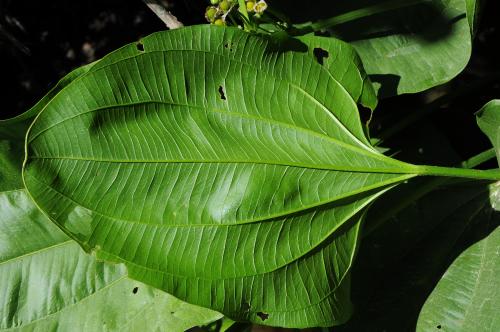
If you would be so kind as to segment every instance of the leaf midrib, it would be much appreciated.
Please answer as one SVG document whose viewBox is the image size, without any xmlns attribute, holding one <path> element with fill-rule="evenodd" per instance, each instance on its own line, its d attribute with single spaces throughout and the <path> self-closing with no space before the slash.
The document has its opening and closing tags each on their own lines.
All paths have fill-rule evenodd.
<svg viewBox="0 0 500 332">
<path fill-rule="evenodd" d="M 264 118 L 242 113 L 230 111 L 225 111 L 207 107 L 182 104 L 169 101 L 165 101 L 149 100 L 123 104 L 106 106 L 85 111 L 64 119 L 36 133 L 33 137 L 29 137 L 26 144 L 31 144 L 44 133 L 67 121 L 72 120 L 87 114 L 117 108 L 125 108 L 143 105 L 154 104 L 185 107 L 189 109 L 197 109 L 209 112 L 227 115 L 229 117 L 236 117 L 253 120 L 259 122 L 275 124 L 277 126 L 292 129 L 323 140 L 329 141 L 331 144 L 338 145 L 353 152 L 361 154 L 366 157 L 393 164 L 400 167 L 395 169 L 358 168 L 352 167 L 333 167 L 329 165 L 318 165 L 293 163 L 280 163 L 269 161 L 264 161 L 260 162 L 251 160 L 230 160 L 226 161 L 218 160 L 208 161 L 201 160 L 197 161 L 181 160 L 138 160 L 134 161 L 130 160 L 98 159 L 86 157 L 58 156 L 51 157 L 35 156 L 37 157 L 29 156 L 28 159 L 64 159 L 94 161 L 117 162 L 124 163 L 128 162 L 145 163 L 170 163 L 183 162 L 214 163 L 218 162 L 225 163 L 258 163 L 301 167 L 315 169 L 338 170 L 365 172 L 404 173 L 409 173 L 413 170 L 410 165 L 388 157 L 368 149 L 362 149 L 358 147 L 339 140 L 330 136 L 315 131 L 307 128 L 301 127 L 273 119 Z"/>
<path fill-rule="evenodd" d="M 112 287 L 116 284 L 122 281 L 127 279 L 126 275 L 124 275 L 106 285 L 92 293 L 91 293 L 75 302 L 63 307 L 56 311 L 34 320 L 21 325 L 8 327 L 5 331 L 23 328 L 37 323 L 41 321 L 47 320 L 56 315 L 58 315 L 65 311 L 70 310 L 68 309 L 76 306 L 80 305 L 84 302 L 88 301 L 91 298 L 108 289 Z"/>
<path fill-rule="evenodd" d="M 277 218 L 282 218 L 297 213 L 332 203 L 339 200 L 343 199 L 379 188 L 402 182 L 416 176 L 416 175 L 411 174 L 409 175 L 403 175 L 390 180 L 382 181 L 372 185 L 363 187 L 362 188 L 338 195 L 330 199 L 318 202 L 317 204 L 304 205 L 299 208 L 285 211 L 272 215 L 265 216 L 258 218 L 247 220 L 243 222 L 213 224 L 152 224 L 134 220 L 120 219 L 116 217 L 109 216 L 102 212 L 86 206 L 46 183 L 32 176 L 31 179 L 52 190 L 76 204 L 103 217 L 121 222 L 137 224 L 141 224 L 158 227 L 186 228 L 201 227 L 229 227 L 245 225 L 254 223 L 270 221 Z"/>
<path fill-rule="evenodd" d="M 43 252 L 48 251 L 55 249 L 59 247 L 65 246 L 73 243 L 76 244 L 73 240 L 68 240 L 66 241 L 57 243 L 49 246 L 25 253 L 19 256 L 12 257 L 4 261 L 0 261 L 0 266 L 5 265 L 3 264 L 8 264 L 11 262 L 19 259 L 20 260 L 24 259 L 28 257 L 43 253 Z"/>
</svg>

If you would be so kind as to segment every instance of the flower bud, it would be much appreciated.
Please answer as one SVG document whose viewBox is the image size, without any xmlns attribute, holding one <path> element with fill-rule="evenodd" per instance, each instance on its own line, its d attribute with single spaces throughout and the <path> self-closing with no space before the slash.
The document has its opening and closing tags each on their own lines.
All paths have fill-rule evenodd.
<svg viewBox="0 0 500 332">
<path fill-rule="evenodd" d="M 226 24 L 224 20 L 220 18 L 218 19 L 216 19 L 214 23 L 215 25 L 220 26 L 225 26 Z"/>
<path fill-rule="evenodd" d="M 231 3 L 227 0 L 223 0 L 219 3 L 219 7 L 223 12 L 227 12 L 230 9 L 231 5 Z"/>
<path fill-rule="evenodd" d="M 253 12 L 254 10 L 255 2 L 251 1 L 247 1 L 249 2 L 246 2 L 246 8 L 248 12 Z"/>
</svg>

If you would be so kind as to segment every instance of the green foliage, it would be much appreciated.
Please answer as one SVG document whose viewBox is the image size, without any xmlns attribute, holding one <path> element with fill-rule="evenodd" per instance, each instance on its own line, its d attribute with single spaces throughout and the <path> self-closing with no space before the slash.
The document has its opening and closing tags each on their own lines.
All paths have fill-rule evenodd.
<svg viewBox="0 0 500 332">
<path fill-rule="evenodd" d="M 409 164 L 385 155 L 370 144 L 369 125 L 361 123 L 359 106 L 375 110 L 380 96 L 420 91 L 450 80 L 463 69 L 470 56 L 471 37 L 478 11 L 475 2 L 466 0 L 385 2 L 361 1 L 339 4 L 334 17 L 303 25 L 292 13 L 290 20 L 277 10 L 279 4 L 265 12 L 254 7 L 261 2 L 212 1 L 205 15 L 213 25 L 196 26 L 152 34 L 68 75 L 28 112 L 0 123 L 0 282 L 0 329 L 45 330 L 119 330 L 156 329 L 181 330 L 220 319 L 222 313 L 227 317 L 206 329 L 234 330 L 243 322 L 296 328 L 341 325 L 347 330 L 364 330 L 367 323 L 384 328 L 363 312 L 354 313 L 350 298 L 370 305 L 376 288 L 413 302 L 403 306 L 392 305 L 395 318 L 401 308 L 414 312 L 438 279 L 469 229 L 487 218 L 495 225 L 498 185 L 482 182 L 500 180 L 500 170 L 469 170 L 492 155 L 491 150 L 456 168 Z M 482 322 L 484 313 L 469 309 L 485 298 L 488 287 L 495 287 L 494 271 L 499 268 L 492 257 L 486 268 L 478 259 L 478 251 L 494 256 L 498 246 L 496 232 L 460 256 L 447 272 L 423 308 L 418 328 L 452 327 L 452 308 L 460 307 L 465 326 L 496 326 L 497 321 Z M 417 246 L 419 255 L 436 259 L 431 263 L 415 258 L 409 268 L 422 286 L 417 295 L 400 277 L 388 288 L 377 287 L 371 273 L 390 263 Z M 499 101 L 491 101 L 478 114 L 478 123 L 498 151 Z M 373 259 L 372 243 L 384 243 L 380 257 Z M 215 26 L 227 24 L 226 17 L 245 28 Z M 468 294 L 453 286 L 465 282 Z M 499 304 L 491 301 L 487 310 L 495 311 Z M 386 28 L 405 28 L 388 34 Z M 403 322 L 411 329 L 415 322 Z"/>
<path fill-rule="evenodd" d="M 452 264 L 427 300 L 420 314 L 416 331 L 428 331 L 436 329 L 442 329 L 446 331 L 495 331 L 500 329 L 500 317 L 498 313 L 500 309 L 500 281 L 498 277 L 500 272 L 500 228 L 499 227 L 485 238 L 464 251 Z M 492 195 L 496 205 L 498 205 L 499 188 L 494 188 Z"/>
<path fill-rule="evenodd" d="M 344 322 L 349 316 L 349 273 L 356 248 L 364 207 L 393 185 L 427 172 L 427 168 L 410 165 L 384 156 L 372 148 L 365 137 L 352 95 L 329 72 L 306 53 L 283 52 L 274 39 L 253 36 L 236 29 L 223 29 L 203 26 L 156 34 L 142 40 L 141 51 L 131 44 L 103 59 L 87 73 L 61 91 L 35 120 L 27 136 L 27 154 L 23 173 L 26 187 L 38 205 L 57 224 L 88 251 L 94 251 L 100 258 L 125 263 L 131 276 L 190 302 L 218 310 L 232 318 L 283 326 L 327 326 Z M 351 85 L 363 86 L 365 82 L 357 75 L 343 79 Z M 211 77 L 199 76 L 198 68 L 207 68 Z M 297 241 L 298 234 L 307 234 L 307 241 Z M 285 301 L 279 296 L 292 288 Z M 187 248 L 185 243 L 198 243 L 195 247 Z M 223 294 L 214 298 L 213 291 Z M 312 271 L 309 277 L 303 271 Z"/>
<path fill-rule="evenodd" d="M 166 329 L 180 332 L 197 325 L 205 324 L 220 318 L 221 314 L 185 303 L 163 292 L 128 278 L 126 268 L 122 265 L 104 263 L 85 253 L 75 242 L 71 240 L 43 215 L 32 202 L 25 191 L 21 189 L 12 191 L 0 192 L 0 240 L 2 244 L 0 251 L 0 282 L 2 286 L 0 290 L 0 330 L 39 331 L 98 331 L 104 329 L 108 331 L 135 331 L 145 328 L 149 330 Z"/>
<path fill-rule="evenodd" d="M 445 271 L 451 259 L 461 252 L 466 246 L 465 242 L 475 238 L 478 228 L 486 234 L 493 228 L 499 226 L 498 218 L 489 206 L 489 187 L 483 183 L 468 183 L 446 184 L 440 179 L 421 179 L 399 186 L 374 203 L 367 216 L 366 230 L 370 230 L 370 223 L 380 218 L 389 218 L 381 226 L 369 233 L 365 232 L 355 266 L 352 273 L 354 301 L 358 309 L 351 320 L 338 331 L 368 331 L 385 329 L 389 331 L 414 331 L 419 313 L 428 296 Z M 454 306 L 444 306 L 440 310 L 453 313 Z M 397 211 L 390 211 L 396 204 L 402 204 Z M 434 331 L 439 322 L 429 330 Z"/>
<path fill-rule="evenodd" d="M 357 50 L 366 70 L 376 84 L 377 89 L 382 97 L 422 91 L 450 80 L 463 70 L 471 55 L 471 24 L 476 21 L 471 19 L 477 15 L 476 0 L 388 0 L 384 1 L 374 0 L 363 0 L 339 2 L 332 6 L 331 1 L 325 0 L 318 1 L 312 6 L 299 6 L 302 1 L 276 0 L 272 3 L 285 12 L 291 7 L 290 19 L 299 28 L 306 31 L 313 30 L 349 41 Z"/>
<path fill-rule="evenodd" d="M 28 151 L 24 172 L 26 186 L 38 205 L 61 227 L 89 251 L 94 250 L 99 257 L 124 263 L 132 277 L 162 289 L 190 302 L 216 309 L 232 318 L 285 326 L 325 326 L 344 322 L 349 316 L 349 271 L 357 244 L 358 230 L 364 207 L 392 185 L 413 176 L 414 167 L 383 156 L 369 146 L 357 115 L 356 105 L 346 90 L 307 53 L 281 52 L 272 39 L 267 40 L 238 30 L 201 26 L 153 35 L 141 41 L 144 52 L 131 45 L 103 59 L 88 72 L 56 96 L 34 122 L 27 137 Z M 324 89 L 311 86 L 312 78 L 320 81 Z M 198 68 L 208 68 L 209 77 L 199 75 Z M 97 91 L 101 93 L 95 98 L 81 91 Z M 291 288 L 295 289 L 283 301 L 281 295 Z M 295 240 L 301 234 L 309 234 L 304 242 Z M 79 215 L 78 223 L 72 223 L 68 216 Z M 121 89 L 128 89 L 130 93 L 115 95 Z M 292 70 L 298 65 L 303 66 L 303 71 Z M 185 243 L 198 243 L 189 249 Z M 257 87 L 261 93 L 250 93 Z M 315 271 L 310 277 L 304 271 Z M 73 100 L 70 107 L 64 100 Z M 334 114 L 331 109 L 344 110 Z M 213 291 L 224 295 L 214 297 Z M 243 54 L 249 61 L 241 61 Z M 65 136 L 65 140 L 52 139 Z"/>
</svg>

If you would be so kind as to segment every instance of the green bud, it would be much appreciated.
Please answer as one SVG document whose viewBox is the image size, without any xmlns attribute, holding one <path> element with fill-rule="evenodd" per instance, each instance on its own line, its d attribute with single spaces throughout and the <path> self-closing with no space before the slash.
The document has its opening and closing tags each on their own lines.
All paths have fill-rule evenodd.
<svg viewBox="0 0 500 332">
<path fill-rule="evenodd" d="M 221 1 L 219 0 L 210 0 L 210 1 L 212 5 L 216 5 Z"/>
<path fill-rule="evenodd" d="M 253 12 L 254 10 L 255 2 L 251 1 L 247 1 L 249 2 L 246 2 L 246 8 L 248 12 Z"/>
<path fill-rule="evenodd" d="M 223 0 L 219 3 L 219 7 L 223 12 L 227 12 L 230 9 L 231 5 L 231 3 L 227 0 Z"/>
<path fill-rule="evenodd" d="M 212 23 L 214 22 L 217 16 L 218 12 L 218 11 L 217 7 L 211 6 L 206 9 L 205 16 L 207 20 L 208 21 Z"/>
<path fill-rule="evenodd" d="M 218 26 L 224 26 L 226 25 L 225 21 L 219 18 L 220 19 L 215 20 L 214 24 Z"/>
</svg>

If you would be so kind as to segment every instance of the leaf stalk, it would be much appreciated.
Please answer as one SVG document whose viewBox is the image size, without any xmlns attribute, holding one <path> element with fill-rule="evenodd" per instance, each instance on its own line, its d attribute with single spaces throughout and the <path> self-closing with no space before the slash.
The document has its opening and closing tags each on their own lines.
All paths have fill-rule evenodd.
<svg viewBox="0 0 500 332">
<path fill-rule="evenodd" d="M 485 180 L 500 181 L 500 169 L 482 170 L 471 169 L 461 168 L 445 167 L 437 166 L 427 166 L 417 165 L 418 175 L 431 176 L 437 176 L 454 177 L 474 179 L 481 180 Z"/>
</svg>

